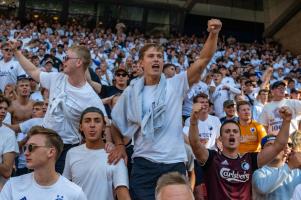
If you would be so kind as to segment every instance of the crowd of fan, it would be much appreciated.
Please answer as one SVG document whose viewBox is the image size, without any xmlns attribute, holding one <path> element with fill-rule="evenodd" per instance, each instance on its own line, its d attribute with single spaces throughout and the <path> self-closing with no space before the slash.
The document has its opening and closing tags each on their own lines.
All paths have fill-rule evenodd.
<svg viewBox="0 0 301 200">
<path fill-rule="evenodd" d="M 183 199 L 301 199 L 301 145 L 300 141 L 301 119 L 301 55 L 295 57 L 290 51 L 281 49 L 280 45 L 270 41 L 242 44 L 235 38 L 218 35 L 221 28 L 220 20 L 208 20 L 208 36 L 147 36 L 137 30 L 130 32 L 123 23 L 119 23 L 113 28 L 98 27 L 91 30 L 76 24 L 62 25 L 58 23 L 50 24 L 40 19 L 23 26 L 17 19 L 0 17 L 0 92 L 0 152 L 1 156 L 0 173 L 0 199 L 45 199 L 44 194 L 50 194 L 49 198 L 90 199 L 167 199 L 174 195 L 181 196 L 181 188 L 161 189 L 169 185 L 188 185 L 187 181 L 177 174 L 167 172 L 176 171 L 185 176 L 190 183 L 183 193 Z M 40 172 L 45 163 L 56 168 L 43 177 Z M 50 187 L 46 193 L 36 186 L 22 187 L 28 182 Z M 167 174 L 161 178 L 155 192 L 156 182 L 162 174 Z M 53 147 L 55 153 L 40 147 Z M 80 186 L 70 185 L 68 179 Z"/>
</svg>

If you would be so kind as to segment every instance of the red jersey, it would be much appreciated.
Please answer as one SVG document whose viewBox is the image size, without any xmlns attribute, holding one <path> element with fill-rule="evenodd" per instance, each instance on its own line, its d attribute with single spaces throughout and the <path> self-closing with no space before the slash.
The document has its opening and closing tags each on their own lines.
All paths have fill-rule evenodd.
<svg viewBox="0 0 301 200">
<path fill-rule="evenodd" d="M 247 153 L 235 159 L 232 159 L 225 156 L 220 152 L 217 152 L 213 150 L 209 150 L 209 157 L 207 161 L 203 167 L 204 173 L 204 181 L 207 189 L 208 199 L 211 200 L 250 200 L 252 192 L 251 180 L 253 172 L 258 168 L 257 163 L 257 153 Z"/>
</svg>

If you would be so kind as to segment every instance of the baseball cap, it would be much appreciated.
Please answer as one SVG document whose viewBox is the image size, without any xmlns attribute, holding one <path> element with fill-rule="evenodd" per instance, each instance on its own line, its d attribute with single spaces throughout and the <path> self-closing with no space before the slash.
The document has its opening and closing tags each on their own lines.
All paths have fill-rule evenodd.
<svg viewBox="0 0 301 200">
<path fill-rule="evenodd" d="M 128 75 L 128 73 L 125 69 L 121 68 L 117 68 L 119 69 L 116 69 L 114 74 L 116 75 L 117 74 L 120 72 L 122 72 Z"/>
<path fill-rule="evenodd" d="M 223 107 L 225 108 L 232 105 L 236 105 L 235 101 L 233 100 L 226 100 L 225 102 L 224 100 Z"/>
<path fill-rule="evenodd" d="M 21 75 L 17 77 L 17 81 L 24 80 L 29 80 L 30 78 L 24 74 L 22 75 Z"/>
<path fill-rule="evenodd" d="M 286 86 L 286 83 L 283 81 L 276 81 L 276 82 L 272 84 L 271 89 L 274 89 L 281 85 Z"/>
<path fill-rule="evenodd" d="M 47 59 L 45 62 L 45 64 L 50 63 L 53 65 L 54 64 L 52 60 L 51 59 Z"/>
<path fill-rule="evenodd" d="M 266 135 L 266 136 L 262 138 L 261 143 L 261 147 L 265 147 L 264 146 L 268 141 L 272 141 L 276 140 L 277 137 L 274 135 Z"/>
</svg>

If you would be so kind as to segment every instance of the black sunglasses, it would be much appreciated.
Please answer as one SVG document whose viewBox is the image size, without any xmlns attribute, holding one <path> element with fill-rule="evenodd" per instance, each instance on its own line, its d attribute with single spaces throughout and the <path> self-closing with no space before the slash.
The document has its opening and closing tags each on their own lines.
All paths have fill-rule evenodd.
<svg viewBox="0 0 301 200">
<path fill-rule="evenodd" d="M 71 59 L 81 59 L 77 57 L 72 58 L 74 57 L 69 57 L 67 54 L 64 58 L 64 61 L 67 61 Z"/>
<path fill-rule="evenodd" d="M 117 76 L 120 77 L 118 76 L 126 77 L 128 75 L 124 73 L 117 73 L 116 76 Z"/>
<path fill-rule="evenodd" d="M 48 146 L 41 146 L 33 144 L 30 144 L 23 146 L 23 152 L 26 152 L 27 149 L 29 153 L 30 151 L 30 153 L 34 151 L 36 149 L 40 147 L 43 147 L 48 148 Z"/>
<path fill-rule="evenodd" d="M 5 48 L 7 49 L 2 49 L 7 52 L 12 52 L 12 49 Z"/>
</svg>

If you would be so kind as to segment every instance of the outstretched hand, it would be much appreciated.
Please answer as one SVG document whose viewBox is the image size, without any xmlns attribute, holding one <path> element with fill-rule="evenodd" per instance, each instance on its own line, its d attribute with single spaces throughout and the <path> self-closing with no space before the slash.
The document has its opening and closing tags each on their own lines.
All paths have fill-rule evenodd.
<svg viewBox="0 0 301 200">
<path fill-rule="evenodd" d="M 220 32 L 222 26 L 222 22 L 218 19 L 212 19 L 208 21 L 208 24 L 207 31 L 211 33 L 219 33 L 219 30 Z"/>
<path fill-rule="evenodd" d="M 279 110 L 279 113 L 281 117 L 283 120 L 284 121 L 291 121 L 292 117 L 292 112 L 290 108 L 286 106 L 283 107 L 282 106 Z"/>
</svg>

